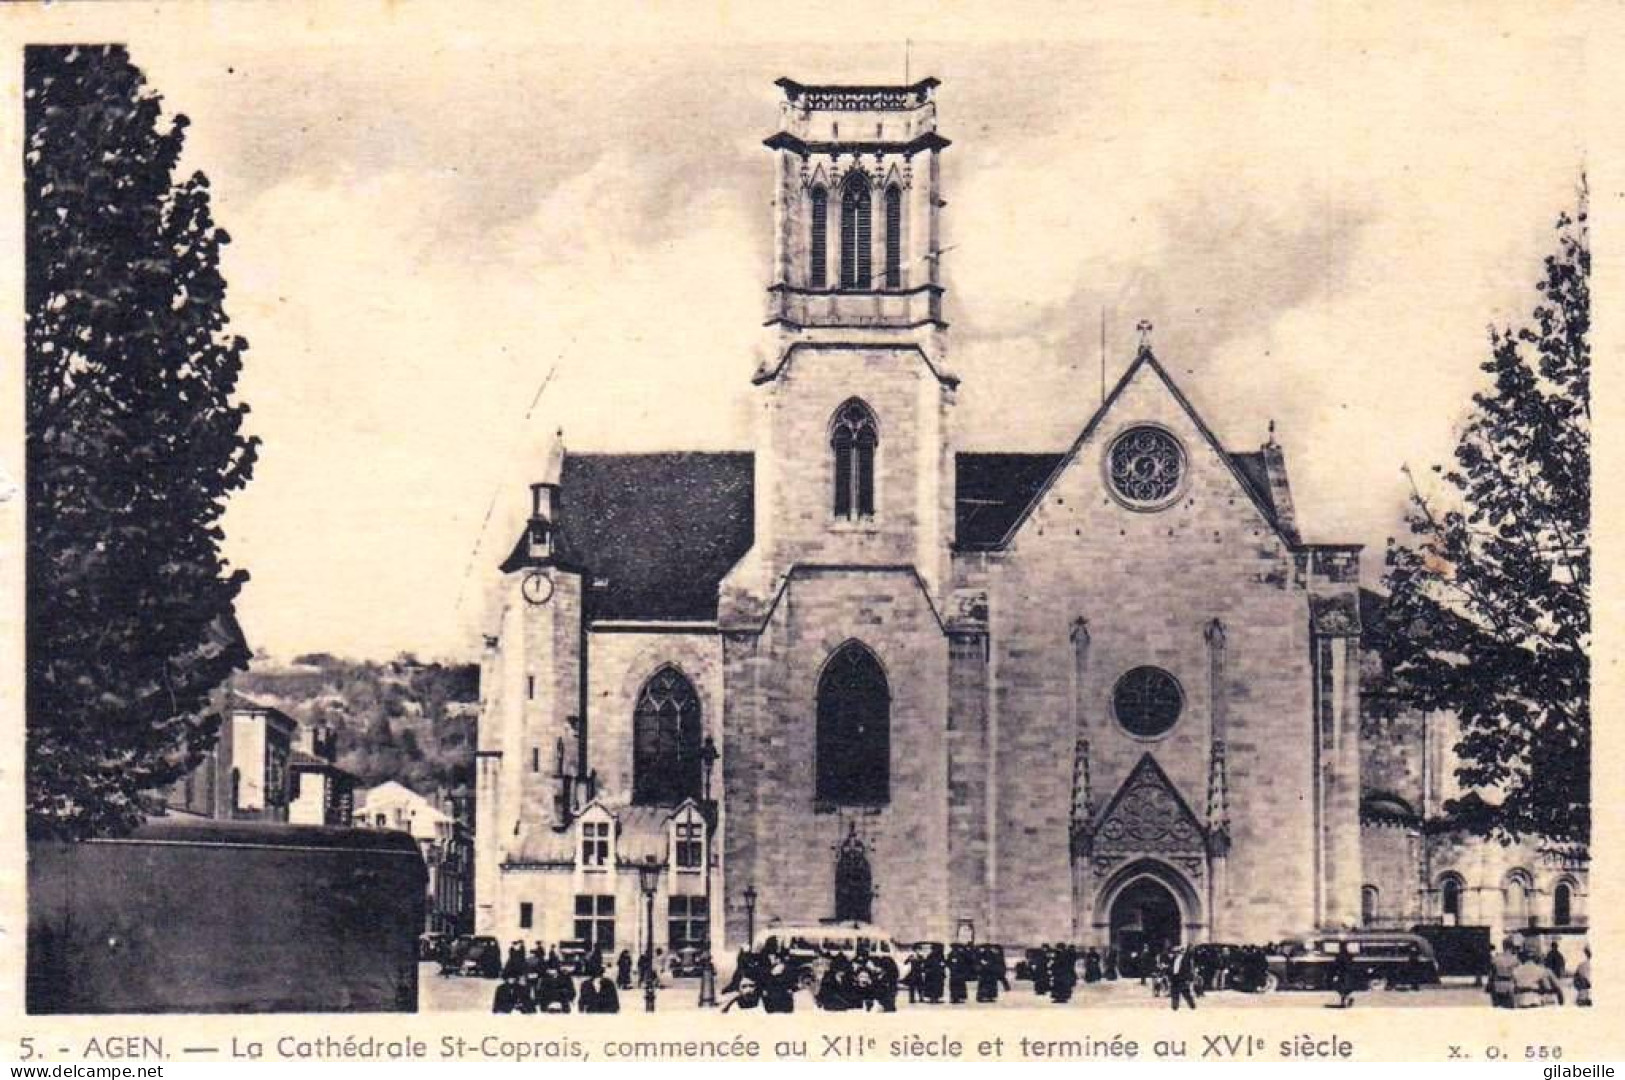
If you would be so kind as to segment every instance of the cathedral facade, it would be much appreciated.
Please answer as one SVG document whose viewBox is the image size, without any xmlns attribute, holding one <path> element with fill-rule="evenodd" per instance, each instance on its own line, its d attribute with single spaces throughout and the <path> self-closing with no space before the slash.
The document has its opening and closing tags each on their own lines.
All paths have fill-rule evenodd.
<svg viewBox="0 0 1625 1080">
<path fill-rule="evenodd" d="M 1047 453 L 967 453 L 956 444 L 955 405 L 965 388 L 952 372 L 939 267 L 943 153 L 933 79 L 904 86 L 808 86 L 781 79 L 780 129 L 765 141 L 773 157 L 774 251 L 767 293 L 773 359 L 754 374 L 755 445 L 746 453 L 574 454 L 559 446 L 537 468 L 530 524 L 504 564 L 484 658 L 477 800 L 477 930 L 507 939 L 582 940 L 612 949 L 741 943 L 752 930 L 841 919 L 875 922 L 901 941 L 1263 941 L 1362 919 L 1359 546 L 1303 541 L 1280 446 L 1231 449 L 1206 425 L 1144 340 L 1126 372 L 1068 445 Z"/>
</svg>

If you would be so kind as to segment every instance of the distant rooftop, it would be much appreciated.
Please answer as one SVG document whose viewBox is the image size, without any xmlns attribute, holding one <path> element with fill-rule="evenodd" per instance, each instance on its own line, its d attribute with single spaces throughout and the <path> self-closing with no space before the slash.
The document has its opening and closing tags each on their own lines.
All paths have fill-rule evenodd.
<svg viewBox="0 0 1625 1080">
<path fill-rule="evenodd" d="M 900 111 L 918 108 L 930 101 L 932 90 L 939 85 L 939 80 L 928 77 L 909 84 L 840 85 L 836 84 L 805 85 L 788 78 L 779 78 L 775 84 L 782 88 L 790 102 L 809 109 L 844 111 Z"/>
</svg>

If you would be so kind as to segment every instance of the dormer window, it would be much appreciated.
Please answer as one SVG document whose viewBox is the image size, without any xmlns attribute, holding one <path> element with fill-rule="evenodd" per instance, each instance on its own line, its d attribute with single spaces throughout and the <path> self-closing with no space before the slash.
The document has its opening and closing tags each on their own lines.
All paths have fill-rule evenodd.
<svg viewBox="0 0 1625 1080">
<path fill-rule="evenodd" d="M 707 823 L 703 815 L 690 803 L 684 807 L 669 820 L 670 863 L 678 872 L 697 873 L 703 868 L 706 858 Z"/>
<path fill-rule="evenodd" d="M 584 820 L 580 823 L 580 862 L 582 867 L 588 870 L 607 870 L 612 864 L 612 822 L 605 820 Z"/>
<path fill-rule="evenodd" d="M 874 460 L 878 437 L 877 425 L 873 414 L 863 402 L 854 398 L 842 405 L 835 415 L 831 425 L 831 443 L 834 462 L 834 514 L 836 518 L 849 520 L 872 517 L 874 513 Z"/>
</svg>

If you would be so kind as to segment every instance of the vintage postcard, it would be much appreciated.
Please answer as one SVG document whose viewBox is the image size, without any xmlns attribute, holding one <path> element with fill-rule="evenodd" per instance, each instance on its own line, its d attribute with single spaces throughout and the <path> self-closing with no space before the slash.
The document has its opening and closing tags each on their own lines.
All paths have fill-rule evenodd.
<svg viewBox="0 0 1625 1080">
<path fill-rule="evenodd" d="M 1621 758 L 1608 735 L 1610 608 L 1592 580 L 1615 477 L 1591 448 L 1622 398 L 1607 370 L 1593 394 L 1593 221 L 1618 217 L 1615 12 L 1587 3 L 857 6 L 198 3 L 22 5 L 0 13 L 7 356 L 0 498 L 6 578 L 3 758 L 12 874 L 0 913 L 0 1055 L 21 1065 L 617 1061 L 1514 1061 L 1559 1074 L 1621 1057 L 1618 812 L 1592 798 Z"/>
</svg>

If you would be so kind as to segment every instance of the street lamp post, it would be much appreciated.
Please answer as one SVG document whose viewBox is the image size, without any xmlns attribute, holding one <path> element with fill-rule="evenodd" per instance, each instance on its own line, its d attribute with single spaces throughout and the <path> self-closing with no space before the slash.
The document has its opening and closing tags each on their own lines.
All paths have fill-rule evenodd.
<svg viewBox="0 0 1625 1080">
<path fill-rule="evenodd" d="M 654 897 L 658 883 L 660 868 L 655 855 L 650 854 L 638 868 L 640 886 L 646 902 L 646 923 L 644 965 L 644 999 L 646 1012 L 655 1012 L 657 975 L 655 971 L 653 939 L 654 925 L 653 911 Z"/>
<path fill-rule="evenodd" d="M 715 812 L 711 794 L 712 769 L 720 755 L 712 738 L 706 735 L 700 753 L 702 768 L 702 791 L 705 822 L 704 867 L 704 904 L 706 915 L 706 937 L 701 962 L 699 997 L 698 1007 L 713 1007 L 717 1004 L 715 971 L 713 954 L 712 909 L 712 872 Z"/>
<path fill-rule="evenodd" d="M 756 904 L 758 896 L 756 889 L 752 883 L 744 889 L 742 895 L 745 904 L 747 921 L 747 935 L 746 948 L 754 948 L 755 935 L 754 930 Z"/>
</svg>

